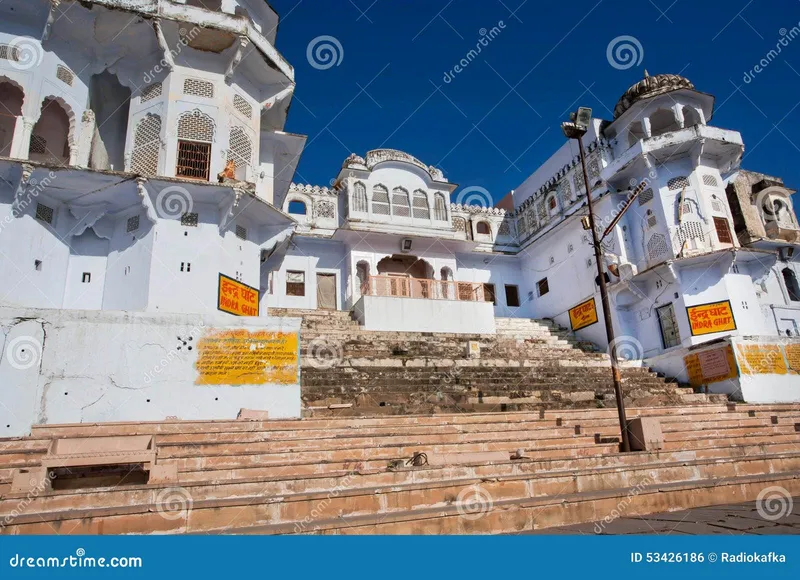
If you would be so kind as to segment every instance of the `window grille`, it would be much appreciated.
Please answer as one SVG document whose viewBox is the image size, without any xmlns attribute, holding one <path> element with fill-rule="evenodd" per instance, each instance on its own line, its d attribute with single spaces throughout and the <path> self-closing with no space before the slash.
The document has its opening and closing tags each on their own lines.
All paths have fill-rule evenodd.
<svg viewBox="0 0 800 580">
<path fill-rule="evenodd" d="M 400 217 L 410 217 L 410 211 L 409 194 L 405 189 L 398 187 L 393 190 L 392 199 L 392 215 Z"/>
<path fill-rule="evenodd" d="M 381 185 L 376 185 L 373 187 L 372 206 L 372 213 L 378 215 L 390 215 L 390 207 L 388 189 Z"/>
<path fill-rule="evenodd" d="M 650 201 L 654 198 L 654 191 L 652 188 L 648 188 L 640 193 L 638 197 L 638 201 L 640 206 Z"/>
<path fill-rule="evenodd" d="M 498 230 L 498 235 L 509 236 L 510 234 L 510 225 L 508 221 L 505 220 L 500 223 Z"/>
<path fill-rule="evenodd" d="M 161 96 L 163 87 L 161 83 L 155 83 L 148 85 L 142 89 L 140 97 L 140 102 L 144 103 L 148 101 Z"/>
<path fill-rule="evenodd" d="M 305 296 L 305 272 L 299 271 L 286 271 L 286 296 Z"/>
<path fill-rule="evenodd" d="M 708 175 L 703 175 L 703 181 L 704 185 L 712 187 L 719 187 L 718 181 L 717 180 L 714 176 Z"/>
<path fill-rule="evenodd" d="M 335 219 L 335 208 L 333 203 L 329 201 L 318 201 L 314 207 L 316 216 L 321 218 Z"/>
<path fill-rule="evenodd" d="M 198 213 L 194 212 L 190 213 L 184 213 L 181 217 L 181 225 L 188 227 L 197 227 L 199 219 Z"/>
<path fill-rule="evenodd" d="M 252 107 L 244 98 L 237 94 L 235 94 L 233 98 L 233 105 L 236 110 L 241 114 L 249 119 L 252 117 Z"/>
<path fill-rule="evenodd" d="M 47 151 L 47 142 L 45 138 L 39 135 L 33 134 L 30 141 L 29 152 L 31 154 L 45 154 Z"/>
<path fill-rule="evenodd" d="M 647 223 L 649 228 L 654 228 L 657 224 L 657 219 L 655 215 L 651 215 L 647 217 Z"/>
<path fill-rule="evenodd" d="M 180 117 L 178 123 L 178 138 L 190 140 L 194 141 L 213 142 L 214 138 L 214 122 L 210 117 L 196 108 L 194 111 L 183 113 Z"/>
<path fill-rule="evenodd" d="M 60 80 L 69 86 L 72 86 L 74 79 L 74 74 L 68 69 L 61 65 L 57 65 L 56 78 Z"/>
<path fill-rule="evenodd" d="M 666 254 L 669 250 L 665 236 L 659 233 L 654 233 L 647 242 L 647 248 L 649 260 L 652 261 L 657 259 Z"/>
<path fill-rule="evenodd" d="M 720 243 L 732 244 L 733 240 L 731 234 L 728 221 L 726 218 L 714 217 L 713 219 L 718 239 Z"/>
<path fill-rule="evenodd" d="M 434 220 L 439 221 L 447 221 L 447 215 L 446 204 L 445 200 L 444 195 L 440 193 L 436 193 L 434 197 Z M 466 231 L 466 224 L 464 228 Z"/>
<path fill-rule="evenodd" d="M 188 78 L 184 80 L 184 85 L 183 90 L 184 94 L 197 96 L 212 99 L 214 96 L 214 87 L 213 82 L 197 79 Z"/>
<path fill-rule="evenodd" d="M 179 140 L 178 145 L 178 158 L 176 170 L 176 176 L 182 177 L 205 180 L 209 179 L 211 153 L 211 145 L 208 143 L 203 143 Z"/>
<path fill-rule="evenodd" d="M 240 127 L 235 126 L 231 128 L 229 140 L 228 160 L 233 162 L 237 169 L 248 166 L 252 164 L 252 144 L 244 129 Z"/>
<path fill-rule="evenodd" d="M 691 220 L 683 223 L 680 228 L 679 233 L 679 240 L 682 244 L 688 240 L 696 238 L 705 241 L 705 235 L 703 229 L 703 224 L 699 221 Z"/>
<path fill-rule="evenodd" d="M 235 235 L 239 238 L 243 240 L 247 240 L 247 229 L 243 226 L 237 224 L 235 228 Z"/>
<path fill-rule="evenodd" d="M 428 204 L 426 192 L 420 190 L 414 191 L 413 206 L 413 218 L 430 219 L 430 210 Z"/>
<path fill-rule="evenodd" d="M 129 233 L 138 230 L 140 225 L 140 215 L 130 217 L 127 221 L 126 228 L 127 233 Z"/>
<path fill-rule="evenodd" d="M 354 186 L 352 210 L 355 212 L 368 213 L 368 208 L 366 190 L 364 183 L 360 182 L 356 182 Z"/>
<path fill-rule="evenodd" d="M 156 175 L 158 168 L 158 162 L 161 143 L 160 139 L 161 127 L 161 116 L 148 114 L 139 123 L 135 132 L 133 148 L 131 154 L 131 172 L 147 175 Z"/>
<path fill-rule="evenodd" d="M 52 224 L 54 213 L 54 209 L 41 203 L 37 203 L 36 212 L 36 219 L 37 219 L 46 223 Z"/>
<path fill-rule="evenodd" d="M 689 181 L 687 177 L 683 176 L 679 176 L 669 180 L 667 185 L 669 190 L 679 190 L 685 187 L 689 187 Z"/>
</svg>

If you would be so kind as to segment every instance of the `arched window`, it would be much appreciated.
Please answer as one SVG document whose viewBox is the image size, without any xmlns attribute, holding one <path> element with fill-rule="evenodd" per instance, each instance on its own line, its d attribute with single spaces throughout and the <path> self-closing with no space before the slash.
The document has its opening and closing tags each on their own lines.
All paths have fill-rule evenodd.
<svg viewBox="0 0 800 580">
<path fill-rule="evenodd" d="M 307 215 L 307 207 L 304 201 L 298 200 L 291 200 L 288 205 L 288 209 L 287 210 L 289 214 L 298 215 Z"/>
<path fill-rule="evenodd" d="M 352 205 L 352 211 L 356 212 L 367 213 L 368 211 L 366 188 L 365 184 L 362 182 L 356 182 L 354 186 Z"/>
<path fill-rule="evenodd" d="M 209 176 L 211 159 L 211 148 L 214 137 L 214 123 L 210 117 L 196 109 L 180 116 L 177 129 L 178 139 L 178 157 L 176 171 L 176 176 L 207 180 Z"/>
<path fill-rule="evenodd" d="M 22 114 L 22 107 L 24 99 L 24 93 L 20 88 L 9 82 L 2 82 L 0 85 L 0 156 L 9 157 L 11 154 L 11 148 L 16 122 L 16 118 Z"/>
<path fill-rule="evenodd" d="M 773 216 L 768 216 L 777 220 L 779 226 L 790 228 L 794 228 L 794 223 L 792 216 L 786 201 L 778 198 L 773 198 L 772 202 L 773 212 Z"/>
<path fill-rule="evenodd" d="M 160 115 L 147 114 L 138 124 L 135 131 L 133 148 L 131 152 L 131 162 L 130 171 L 136 173 L 143 175 L 156 175 L 158 170 L 158 165 L 161 141 L 160 136 L 162 123 Z"/>
<path fill-rule="evenodd" d="M 434 219 L 437 221 L 447 221 L 447 216 L 446 203 L 444 195 L 440 193 L 436 193 L 434 199 Z"/>
<path fill-rule="evenodd" d="M 657 136 L 668 132 L 677 130 L 680 128 L 675 117 L 675 113 L 669 109 L 659 109 L 650 116 L 651 136 Z"/>
<path fill-rule="evenodd" d="M 229 147 L 227 157 L 229 163 L 233 163 L 235 169 L 236 179 L 242 181 L 246 179 L 246 175 L 247 167 L 252 164 L 252 151 L 253 149 L 251 141 L 245 130 L 241 127 L 233 126 L 230 131 L 229 142 Z"/>
<path fill-rule="evenodd" d="M 632 146 L 645 137 L 641 121 L 634 121 L 630 126 L 628 132 L 628 142 L 629 146 Z"/>
<path fill-rule="evenodd" d="M 390 206 L 388 190 L 385 186 L 378 184 L 373 187 L 372 204 L 372 213 L 376 215 L 390 215 Z"/>
<path fill-rule="evenodd" d="M 791 301 L 800 301 L 800 284 L 798 284 L 798 280 L 794 271 L 791 268 L 787 267 L 782 270 L 784 282 L 786 286 L 787 292 Z"/>
<path fill-rule="evenodd" d="M 548 212 L 551 216 L 558 213 L 558 201 L 556 196 L 552 195 L 547 202 Z"/>
<path fill-rule="evenodd" d="M 358 283 L 358 287 L 360 295 L 370 295 L 369 282 L 370 265 L 365 261 L 359 261 L 356 266 L 356 275 Z"/>
<path fill-rule="evenodd" d="M 687 128 L 692 127 L 696 125 L 701 124 L 701 120 L 699 112 L 694 108 L 688 106 L 684 106 L 682 110 L 683 115 L 684 119 L 684 127 Z"/>
<path fill-rule="evenodd" d="M 416 218 L 430 220 L 430 210 L 428 204 L 427 196 L 425 192 L 421 190 L 415 190 L 413 198 L 413 217 Z"/>
<path fill-rule="evenodd" d="M 29 150 L 29 159 L 55 165 L 65 165 L 69 162 L 70 152 L 69 138 L 70 126 L 70 120 L 67 112 L 59 102 L 51 98 L 47 98 L 43 101 L 41 114 L 33 129 Z"/>
<path fill-rule="evenodd" d="M 488 223 L 484 221 L 481 221 L 476 223 L 476 233 L 480 235 L 491 235 L 491 231 L 490 227 Z"/>
<path fill-rule="evenodd" d="M 392 215 L 400 217 L 410 217 L 410 204 L 408 191 L 401 187 L 398 187 L 393 190 L 392 197 Z"/>
</svg>

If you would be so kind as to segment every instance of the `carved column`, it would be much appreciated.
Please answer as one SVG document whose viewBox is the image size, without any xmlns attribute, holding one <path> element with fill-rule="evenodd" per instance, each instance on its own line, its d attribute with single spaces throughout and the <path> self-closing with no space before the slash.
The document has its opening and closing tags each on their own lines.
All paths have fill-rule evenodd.
<svg viewBox="0 0 800 580">
<path fill-rule="evenodd" d="M 35 125 L 35 120 L 22 116 L 18 116 L 16 122 L 13 136 L 10 157 L 20 159 L 29 159 L 30 142 L 33 128 Z"/>
</svg>

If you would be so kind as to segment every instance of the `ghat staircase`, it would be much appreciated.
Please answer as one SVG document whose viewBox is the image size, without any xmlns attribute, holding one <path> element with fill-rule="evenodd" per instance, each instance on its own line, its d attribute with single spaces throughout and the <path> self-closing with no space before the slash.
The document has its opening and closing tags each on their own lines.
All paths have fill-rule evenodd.
<svg viewBox="0 0 800 580">
<path fill-rule="evenodd" d="M 572 333 L 547 321 L 511 318 L 496 318 L 497 335 L 366 331 L 342 311 L 329 312 L 270 309 L 272 316 L 302 316 L 301 345 L 301 375 L 303 399 L 306 416 L 347 416 L 536 410 L 542 408 L 599 408 L 616 406 L 608 354 L 594 351 L 593 345 L 575 340 Z M 664 380 L 646 368 L 627 366 L 622 373 L 626 404 L 644 406 L 725 402 L 726 396 L 701 394 Z M 478 358 L 468 355 L 469 341 L 476 341 L 481 348 Z"/>
<path fill-rule="evenodd" d="M 661 406 L 629 409 L 629 416 L 658 417 L 665 437 L 662 450 L 618 454 L 615 409 L 578 409 L 374 417 L 308 418 L 300 420 L 125 423 L 35 426 L 30 437 L 0 441 L 0 534 L 291 533 L 346 534 L 512 533 L 599 520 L 619 514 L 630 516 L 755 500 L 764 488 L 782 488 L 788 494 L 800 496 L 800 404 L 769 405 L 711 404 L 699 406 Z M 121 478 L 116 484 L 99 478 L 56 478 L 51 489 L 12 494 L 9 481 L 17 470 L 30 471 L 41 464 L 54 439 L 86 437 L 90 440 L 127 435 L 153 435 L 158 465 L 176 469 L 175 480 L 167 484 Z"/>
</svg>

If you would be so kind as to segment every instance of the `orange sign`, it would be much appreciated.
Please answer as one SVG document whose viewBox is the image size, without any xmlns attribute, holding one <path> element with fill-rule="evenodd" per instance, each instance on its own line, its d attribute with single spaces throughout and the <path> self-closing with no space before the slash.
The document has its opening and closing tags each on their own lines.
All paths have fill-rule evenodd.
<svg viewBox="0 0 800 580">
<path fill-rule="evenodd" d="M 219 273 L 218 294 L 218 309 L 224 312 L 240 316 L 259 316 L 259 292 L 258 290 Z"/>
<path fill-rule="evenodd" d="M 598 320 L 594 297 L 569 310 L 570 321 L 573 332 L 586 327 L 587 327 L 599 321 Z"/>
<path fill-rule="evenodd" d="M 249 331 L 245 329 L 215 331 L 201 337 L 197 342 L 198 356 L 196 367 L 198 374 L 195 385 L 248 385 L 277 384 L 294 384 L 298 382 L 298 366 L 299 352 L 298 332 Z"/>
<path fill-rule="evenodd" d="M 731 307 L 730 300 L 693 306 L 686 307 L 692 335 L 696 336 L 732 330 L 736 330 L 736 326 Z"/>
<path fill-rule="evenodd" d="M 784 356 L 783 350 L 780 345 L 774 344 L 737 344 L 737 358 L 742 374 L 778 374 L 782 375 L 787 374 L 788 370 Z"/>
<path fill-rule="evenodd" d="M 733 348 L 729 344 L 725 347 L 693 354 L 683 357 L 691 386 L 697 386 L 705 385 L 730 379 L 738 378 L 738 373 Z"/>
</svg>

